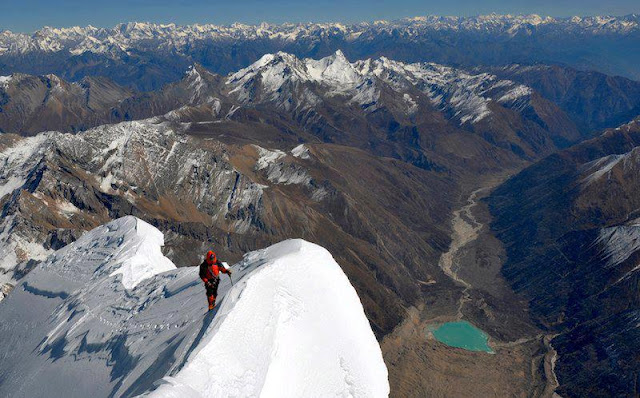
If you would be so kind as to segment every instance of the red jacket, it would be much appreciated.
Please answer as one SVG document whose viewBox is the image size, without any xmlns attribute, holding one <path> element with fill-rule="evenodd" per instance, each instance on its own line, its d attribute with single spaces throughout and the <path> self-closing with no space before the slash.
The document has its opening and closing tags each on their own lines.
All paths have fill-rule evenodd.
<svg viewBox="0 0 640 398">
<path fill-rule="evenodd" d="M 216 261 L 210 264 L 205 260 L 200 266 L 199 275 L 202 280 L 206 283 L 215 279 L 219 277 L 220 272 L 224 273 L 229 274 L 228 270 L 224 267 L 220 261 L 216 259 Z"/>
</svg>

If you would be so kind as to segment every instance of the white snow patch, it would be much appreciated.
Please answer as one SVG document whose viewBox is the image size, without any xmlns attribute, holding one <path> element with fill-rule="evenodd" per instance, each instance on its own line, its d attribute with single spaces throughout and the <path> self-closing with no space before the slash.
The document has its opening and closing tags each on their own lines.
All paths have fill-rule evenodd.
<svg viewBox="0 0 640 398">
<path fill-rule="evenodd" d="M 417 104 L 409 94 L 405 93 L 403 96 L 404 101 L 407 105 L 407 111 L 410 115 L 416 112 L 418 108 Z"/>
<path fill-rule="evenodd" d="M 304 144 L 300 144 L 291 150 L 292 157 L 293 156 L 301 159 L 305 159 L 305 160 L 310 158 L 309 150 Z"/>
<path fill-rule="evenodd" d="M 0 185 L 0 199 L 6 195 L 13 193 L 17 189 L 21 187 L 25 184 L 25 180 L 26 179 L 14 176 L 11 176 Z"/>
<path fill-rule="evenodd" d="M 110 173 L 108 173 L 105 177 L 99 178 L 100 186 L 100 190 L 103 192 L 108 193 L 112 191 L 113 191 L 112 185 L 115 181 L 114 176 Z"/>
<path fill-rule="evenodd" d="M 623 154 L 618 154 L 616 155 L 612 155 L 606 156 L 586 164 L 583 168 L 586 170 L 587 176 L 582 180 L 583 186 L 587 186 L 592 183 L 598 180 L 609 173 L 620 161 L 624 159 L 625 155 Z"/>
<path fill-rule="evenodd" d="M 601 229 L 599 236 L 596 242 L 600 244 L 604 245 L 604 257 L 607 261 L 607 267 L 614 267 L 622 263 L 640 249 L 640 224 L 635 225 L 630 225 L 611 227 Z"/>
<path fill-rule="evenodd" d="M 282 158 L 287 154 L 280 150 L 269 150 L 256 145 L 254 146 L 258 151 L 259 158 L 256 163 L 256 169 L 259 170 L 265 169 Z"/>
<path fill-rule="evenodd" d="M 274 183 L 287 185 L 292 184 L 298 184 L 303 185 L 307 184 L 311 181 L 311 177 L 306 169 L 294 163 L 287 163 L 279 161 L 286 157 L 286 153 L 279 150 L 268 150 L 258 146 L 254 145 L 257 149 L 260 157 L 256 163 L 255 170 L 264 170 L 268 180 Z"/>
<path fill-rule="evenodd" d="M 4 88 L 6 89 L 12 79 L 12 76 L 0 76 L 0 87 Z"/>
<path fill-rule="evenodd" d="M 311 199 L 317 202 L 321 201 L 329 195 L 327 194 L 329 194 L 325 188 L 321 187 L 313 191 Z"/>
<path fill-rule="evenodd" d="M 136 234 L 136 239 L 132 239 L 131 244 L 131 248 L 120 253 L 119 256 L 111 259 L 117 268 L 109 276 L 122 275 L 122 284 L 128 289 L 132 289 L 142 281 L 160 273 L 168 271 L 176 268 L 174 264 L 162 254 L 161 247 L 164 246 L 164 235 L 158 230 L 147 223 L 139 219 L 135 219 L 136 224 L 135 228 Z M 122 220 L 128 220 L 133 217 L 119 219 Z"/>
<path fill-rule="evenodd" d="M 523 85 L 519 85 L 514 88 L 510 90 L 499 98 L 498 101 L 500 103 L 506 103 L 513 102 L 522 98 L 529 96 L 532 92 L 531 88 Z M 494 84 L 494 88 L 496 87 Z M 506 82 L 508 81 L 503 81 Z"/>
<path fill-rule="evenodd" d="M 34 137 L 31 137 L 19 140 L 12 146 L 0 152 L 0 199 L 4 196 L 23 186 L 28 175 L 42 158 L 46 152 L 46 148 L 50 143 L 51 133 L 42 133 Z"/>
<path fill-rule="evenodd" d="M 60 200 L 55 203 L 60 213 L 66 216 L 71 216 L 71 215 L 79 213 L 81 211 L 72 203 L 64 200 Z"/>
<path fill-rule="evenodd" d="M 15 284 L 16 280 L 14 273 L 18 265 L 29 260 L 44 261 L 49 255 L 53 253 L 53 250 L 44 248 L 42 244 L 28 241 L 16 234 L 13 230 L 15 219 L 15 214 L 2 220 L 0 224 L 0 286 L 7 283 Z"/>
<path fill-rule="evenodd" d="M 630 225 L 618 226 L 601 229 L 599 236 L 596 242 L 604 246 L 603 253 L 604 257 L 607 261 L 607 267 L 612 268 L 620 265 L 640 249 L 640 225 L 636 222 Z M 612 284 L 616 284 L 628 278 L 640 269 L 640 264 L 636 264 L 633 268 L 626 272 Z"/>
</svg>

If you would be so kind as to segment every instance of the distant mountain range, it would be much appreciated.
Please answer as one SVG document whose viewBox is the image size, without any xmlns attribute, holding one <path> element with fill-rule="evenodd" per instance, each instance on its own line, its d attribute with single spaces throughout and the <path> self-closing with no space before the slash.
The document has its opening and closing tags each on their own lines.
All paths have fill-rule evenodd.
<svg viewBox="0 0 640 398">
<path fill-rule="evenodd" d="M 418 17 L 389 22 L 346 24 L 335 23 L 319 24 L 246 25 L 236 24 L 228 26 L 206 25 L 177 26 L 135 22 L 118 25 L 112 29 L 90 27 L 44 28 L 31 34 L 0 32 L 0 74 L 19 72 L 34 74 L 54 73 L 65 79 L 74 81 L 88 75 L 100 75 L 110 77 L 119 83 L 145 90 L 157 88 L 168 82 L 176 80 L 188 65 L 198 63 L 217 73 L 227 73 L 249 65 L 265 53 L 283 51 L 302 57 L 323 57 L 341 48 L 350 60 L 384 56 L 404 62 L 429 61 L 461 66 L 548 63 L 564 64 L 582 69 L 591 69 L 638 79 L 640 74 L 635 67 L 640 60 L 638 41 L 640 16 L 551 18 L 536 15 L 516 16 L 491 14 L 477 17 Z"/>
</svg>

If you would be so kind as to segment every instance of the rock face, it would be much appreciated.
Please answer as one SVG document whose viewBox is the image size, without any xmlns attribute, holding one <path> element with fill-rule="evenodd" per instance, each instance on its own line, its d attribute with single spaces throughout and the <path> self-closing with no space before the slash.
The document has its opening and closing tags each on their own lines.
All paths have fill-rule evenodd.
<svg viewBox="0 0 640 398">
<path fill-rule="evenodd" d="M 23 135 L 34 135 L 42 131 L 53 130 L 76 132 L 109 121 L 110 109 L 122 100 L 132 95 L 132 91 L 119 86 L 108 79 L 88 77 L 76 83 L 68 83 L 54 75 L 34 76 L 19 74 L 14 74 L 5 78 L 4 83 L 0 83 L 0 132 L 9 133 L 17 133 Z"/>
<path fill-rule="evenodd" d="M 44 131 L 77 132 L 102 124 L 147 118 L 151 116 L 161 115 L 184 106 L 212 103 L 220 105 L 215 98 L 210 96 L 216 93 L 222 78 L 206 71 L 197 65 L 188 70 L 180 81 L 170 84 L 154 92 L 140 93 L 123 87 L 104 77 L 85 77 L 80 82 L 68 83 L 55 75 L 35 76 L 19 74 L 4 77 L 0 84 L 0 132 L 30 136 Z"/>
<path fill-rule="evenodd" d="M 638 245 L 637 199 L 638 185 L 637 171 L 640 166 L 637 147 L 640 143 L 640 124 L 636 121 L 608 131 L 601 136 L 549 157 L 525 170 L 497 189 L 489 201 L 495 220 L 493 227 L 507 249 L 508 259 L 503 272 L 514 288 L 528 298 L 533 315 L 541 327 L 558 334 L 551 343 L 558 353 L 556 372 L 560 385 L 558 392 L 563 396 L 605 395 L 632 396 L 637 394 L 638 354 L 632 347 L 640 342 L 640 333 L 637 325 L 640 296 L 638 292 Z"/>
</svg>

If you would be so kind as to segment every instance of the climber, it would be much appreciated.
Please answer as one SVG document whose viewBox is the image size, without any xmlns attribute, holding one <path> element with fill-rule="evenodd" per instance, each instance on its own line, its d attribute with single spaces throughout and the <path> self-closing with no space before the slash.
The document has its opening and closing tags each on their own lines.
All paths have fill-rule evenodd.
<svg viewBox="0 0 640 398">
<path fill-rule="evenodd" d="M 218 287 L 220 280 L 219 274 L 220 272 L 228 274 L 231 278 L 232 271 L 226 268 L 224 264 L 218 260 L 216 254 L 211 250 L 207 252 L 205 259 L 201 265 L 200 264 L 199 275 L 205 284 L 207 299 L 208 297 L 209 310 L 212 310 L 215 306 Z"/>
</svg>

